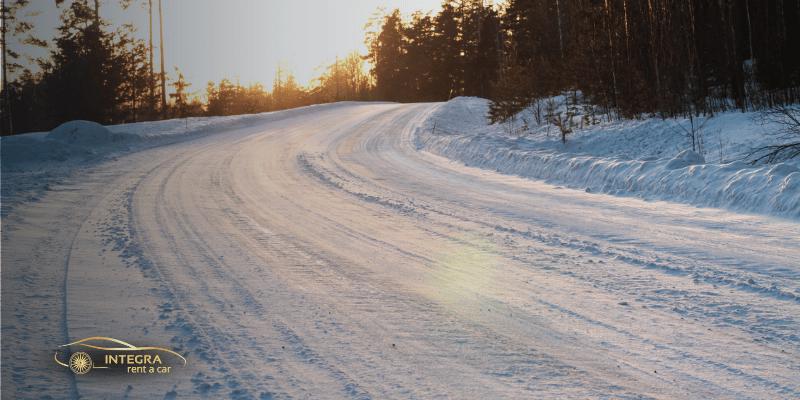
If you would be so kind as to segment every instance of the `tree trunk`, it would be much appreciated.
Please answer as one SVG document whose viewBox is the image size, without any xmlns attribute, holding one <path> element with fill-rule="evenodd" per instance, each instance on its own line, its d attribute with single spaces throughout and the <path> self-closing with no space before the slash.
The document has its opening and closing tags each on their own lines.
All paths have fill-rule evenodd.
<svg viewBox="0 0 800 400">
<path fill-rule="evenodd" d="M 745 0 L 746 18 L 747 18 L 748 34 L 750 57 L 753 67 L 755 67 L 755 58 L 753 45 L 751 20 L 750 11 L 749 0 Z"/>
<path fill-rule="evenodd" d="M 610 51 L 610 57 L 609 55 L 612 78 L 612 104 L 615 108 L 617 105 L 617 94 L 618 96 L 616 73 L 615 59 L 616 55 L 614 50 L 613 37 L 612 30 L 614 29 L 612 25 L 611 11 L 609 5 L 608 0 L 605 0 L 606 22 L 606 26 L 608 39 L 608 43 Z"/>
<path fill-rule="evenodd" d="M 132 114 L 133 122 L 137 122 L 137 101 L 136 80 L 135 73 L 134 71 L 134 75 L 131 80 L 132 100 Z M 124 120 L 124 115 L 123 118 Z"/>
<path fill-rule="evenodd" d="M 158 0 L 159 14 L 160 58 L 160 65 L 161 87 L 161 114 L 162 118 L 166 117 L 167 106 L 166 93 L 166 78 L 164 62 L 164 50 L 163 27 L 162 0 Z"/>
<path fill-rule="evenodd" d="M 154 63 L 153 30 L 153 23 L 152 0 L 148 0 L 149 33 L 149 80 L 148 84 L 149 92 L 149 105 L 151 114 L 156 109 L 155 92 L 156 94 L 154 72 Z"/>
<path fill-rule="evenodd" d="M 623 0 L 624 23 L 625 42 L 626 46 L 626 58 L 629 64 L 631 60 L 630 55 L 630 37 L 629 30 L 628 13 L 627 0 Z"/>
<path fill-rule="evenodd" d="M 563 36 L 562 25 L 562 21 L 560 9 L 560 5 L 559 0 L 555 0 L 557 17 L 557 22 L 559 38 L 559 43 L 560 55 L 562 60 L 564 59 Z"/>
<path fill-rule="evenodd" d="M 657 108 L 662 102 L 662 97 L 661 80 L 659 67 L 658 50 L 658 40 L 657 35 L 659 30 L 656 26 L 657 21 L 656 20 L 653 7 L 652 0 L 648 0 L 648 15 L 650 31 L 650 51 L 652 60 L 653 70 L 655 76 L 656 88 L 656 96 Z"/>
<path fill-rule="evenodd" d="M 334 70 L 335 92 L 335 101 L 339 101 L 339 75 L 338 71 L 339 63 L 338 54 L 335 59 Z"/>
<path fill-rule="evenodd" d="M 746 105 L 744 93 L 744 82 L 743 73 L 740 56 L 737 50 L 734 1 L 728 0 L 724 3 L 726 7 L 720 11 L 726 17 L 726 24 L 728 28 L 731 52 L 729 61 L 731 70 L 731 83 L 733 87 L 733 96 L 737 107 L 742 111 L 746 111 Z"/>
<path fill-rule="evenodd" d="M 8 89 L 7 66 L 7 60 L 8 54 L 6 50 L 7 14 L 6 4 L 5 0 L 0 0 L 0 11 L 2 19 L 2 28 L 0 29 L 2 37 L 2 76 L 3 108 L 1 113 L 3 118 L 2 124 L 2 135 L 11 134 L 13 130 L 13 127 L 11 111 L 11 104 Z"/>
</svg>

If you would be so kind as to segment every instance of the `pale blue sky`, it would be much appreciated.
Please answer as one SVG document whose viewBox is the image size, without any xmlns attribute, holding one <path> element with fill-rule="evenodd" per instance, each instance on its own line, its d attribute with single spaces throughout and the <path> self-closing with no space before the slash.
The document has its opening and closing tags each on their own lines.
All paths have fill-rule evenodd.
<svg viewBox="0 0 800 400">
<path fill-rule="evenodd" d="M 167 72 L 172 73 L 177 65 L 192 84 L 191 91 L 202 91 L 207 81 L 227 77 L 245 84 L 256 82 L 271 84 L 278 63 L 291 70 L 302 85 L 318 75 L 320 65 L 331 63 L 337 55 L 343 56 L 354 50 L 365 52 L 364 40 L 364 26 L 372 14 L 381 6 L 389 10 L 396 8 L 407 14 L 415 10 L 439 10 L 440 0 L 344 0 L 338 1 L 308 0 L 162 0 L 165 25 L 164 37 Z M 131 22 L 138 28 L 140 37 L 146 37 L 147 27 L 146 0 L 134 0 L 134 5 L 127 10 L 121 10 L 117 0 L 101 0 L 101 16 L 116 25 Z M 29 18 L 42 38 L 52 37 L 58 24 L 58 13 L 53 0 L 33 0 L 28 9 L 41 11 L 39 15 Z M 154 38 L 157 46 L 157 19 L 154 23 Z M 158 0 L 153 0 L 155 9 Z"/>
</svg>

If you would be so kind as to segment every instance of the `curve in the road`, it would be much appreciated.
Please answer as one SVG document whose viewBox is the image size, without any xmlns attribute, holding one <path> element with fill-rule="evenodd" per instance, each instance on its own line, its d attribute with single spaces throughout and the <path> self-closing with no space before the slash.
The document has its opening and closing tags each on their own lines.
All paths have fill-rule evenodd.
<svg viewBox="0 0 800 400">
<path fill-rule="evenodd" d="M 106 273 L 119 275 L 127 286 L 111 287 L 119 296 L 94 313 L 83 312 L 89 297 L 64 295 L 70 338 L 98 325 L 100 316 L 123 315 L 113 328 L 159 339 L 189 356 L 189 370 L 174 381 L 116 382 L 100 389 L 94 381 L 79 379 L 76 388 L 87 396 L 126 393 L 166 396 L 341 398 L 722 397 L 749 398 L 800 397 L 800 307 L 799 226 L 794 221 L 582 192 L 467 167 L 414 148 L 414 131 L 437 104 L 350 104 L 335 106 L 123 157 L 95 169 L 93 177 L 106 188 L 87 202 L 75 237 L 66 250 L 68 293 L 82 293 L 104 281 L 86 279 L 101 263 Z M 134 295 L 143 300 L 139 309 L 130 308 Z"/>
</svg>

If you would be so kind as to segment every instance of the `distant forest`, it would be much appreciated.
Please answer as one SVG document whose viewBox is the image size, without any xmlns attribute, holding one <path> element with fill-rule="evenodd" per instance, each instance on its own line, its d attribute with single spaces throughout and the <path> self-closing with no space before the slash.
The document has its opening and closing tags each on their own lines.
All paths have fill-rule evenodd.
<svg viewBox="0 0 800 400">
<path fill-rule="evenodd" d="M 26 17 L 29 0 L 3 1 L 3 19 L 2 42 L 4 51 L 2 101 L 2 134 L 49 130 L 63 122 L 78 119 L 90 120 L 105 124 L 114 124 L 182 117 L 232 115 L 270 111 L 341 100 L 371 100 L 371 80 L 361 55 L 354 53 L 339 58 L 325 68 L 309 88 L 301 86 L 290 72 L 279 68 L 270 88 L 258 83 L 245 86 L 228 79 L 206 84 L 203 99 L 192 95 L 192 83 L 186 81 L 180 69 L 165 72 L 160 0 L 118 0 L 123 7 L 144 5 L 149 15 L 149 26 L 137 27 L 127 24 L 114 28 L 99 15 L 103 0 L 53 0 L 61 13 L 57 36 L 50 43 L 36 36 L 36 31 Z M 39 70 L 34 73 L 23 55 L 4 45 L 12 35 L 23 44 L 50 49 L 49 56 L 35 61 Z M 137 28 L 146 30 L 148 40 L 137 39 L 133 34 Z M 13 71 L 18 76 L 10 81 L 4 79 Z"/>
<path fill-rule="evenodd" d="M 417 12 L 405 19 L 397 9 L 376 17 L 367 28 L 368 55 L 351 54 L 336 60 L 307 88 L 297 83 L 290 72 L 279 69 L 269 89 L 260 84 L 244 86 L 226 79 L 207 83 L 203 100 L 191 95 L 190 86 L 178 69 L 164 71 L 162 44 L 155 55 L 153 42 L 161 40 L 160 0 L 119 0 L 125 7 L 143 2 L 151 19 L 148 27 L 123 26 L 114 28 L 100 16 L 98 0 L 54 0 L 61 10 L 61 26 L 51 43 L 36 37 L 32 24 L 19 11 L 28 6 L 28 0 L 3 1 L 3 43 L 2 133 L 7 134 L 50 129 L 67 120 L 84 119 L 110 124 L 192 116 L 253 113 L 342 100 L 441 101 L 457 96 L 478 96 L 492 99 L 489 118 L 498 122 L 552 95 L 568 93 L 606 114 L 621 117 L 690 115 L 736 109 L 747 111 L 800 101 L 800 0 L 509 0 L 496 4 L 478 0 L 445 0 L 437 14 Z M 25 57 L 4 45 L 10 36 L 29 45 L 49 47 L 49 57 L 37 60 L 38 72 L 31 72 L 20 60 Z M 134 29 L 148 29 L 147 41 L 133 37 Z M 363 69 L 363 60 L 369 61 L 371 71 Z M 7 73 L 17 73 L 13 81 L 6 80 Z"/>
<path fill-rule="evenodd" d="M 800 92 L 800 0 L 507 0 L 496 7 L 479 0 L 443 1 L 441 11 L 434 15 L 419 12 L 404 20 L 397 10 L 385 16 L 379 30 L 368 37 L 377 97 L 397 101 L 439 101 L 455 96 L 478 96 L 493 99 L 491 119 L 502 120 L 546 97 L 571 91 L 581 93 L 581 98 L 609 113 L 624 117 L 634 117 L 647 113 L 672 116 L 732 109 L 748 110 L 799 101 Z"/>
</svg>

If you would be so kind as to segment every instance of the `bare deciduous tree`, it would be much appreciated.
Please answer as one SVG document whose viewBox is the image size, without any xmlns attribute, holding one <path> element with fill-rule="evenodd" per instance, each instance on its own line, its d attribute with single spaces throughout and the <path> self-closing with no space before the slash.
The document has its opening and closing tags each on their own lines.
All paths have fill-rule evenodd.
<svg viewBox="0 0 800 400">
<path fill-rule="evenodd" d="M 760 147 L 756 149 L 748 155 L 748 158 L 753 157 L 752 162 L 754 164 L 762 162 L 770 163 L 782 161 L 800 156 L 800 105 L 796 104 L 790 105 L 780 105 L 761 112 L 758 118 L 763 125 L 772 125 L 778 128 L 768 133 L 782 143 Z"/>
</svg>

